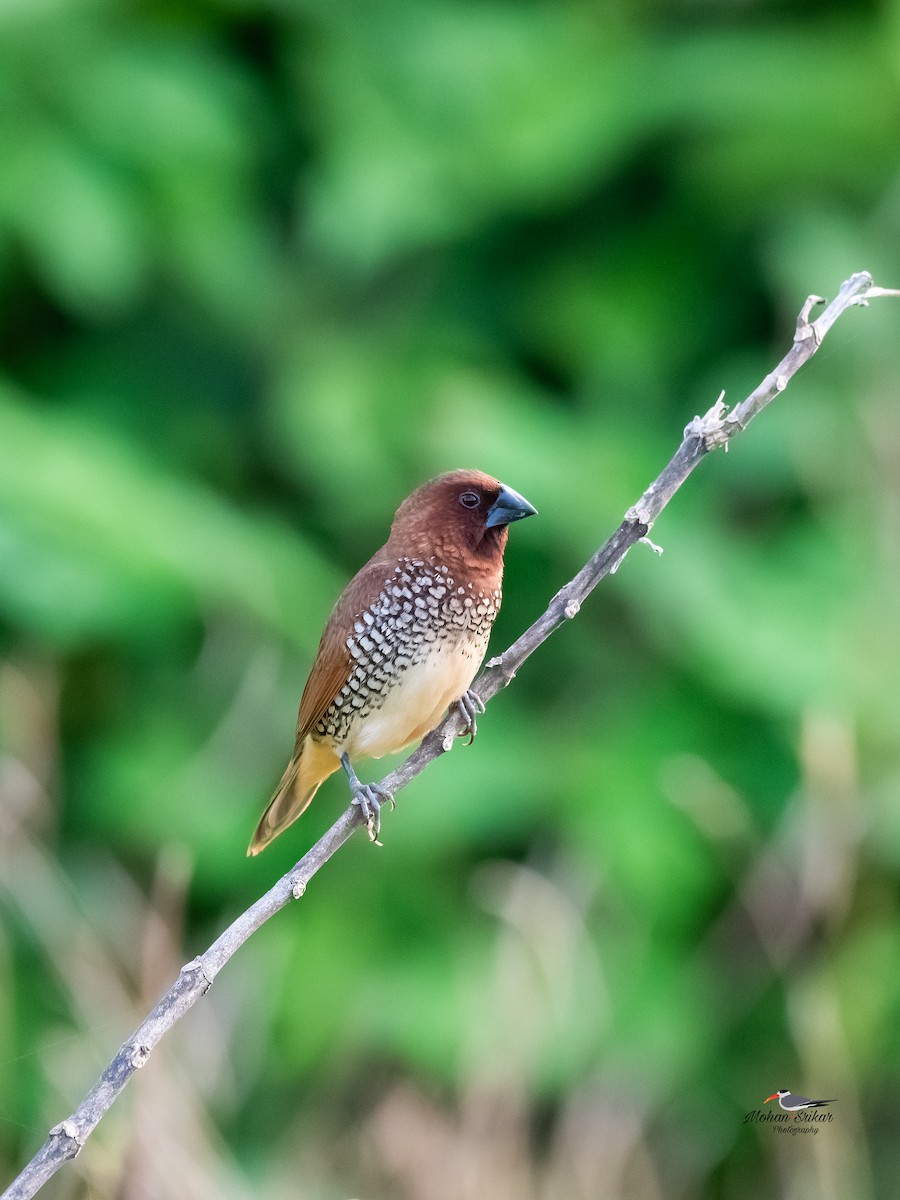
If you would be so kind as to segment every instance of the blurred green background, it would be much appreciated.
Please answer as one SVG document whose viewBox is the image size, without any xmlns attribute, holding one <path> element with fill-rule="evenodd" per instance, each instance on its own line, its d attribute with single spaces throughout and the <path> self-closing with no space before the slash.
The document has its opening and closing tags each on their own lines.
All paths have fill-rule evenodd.
<svg viewBox="0 0 900 1200">
<path fill-rule="evenodd" d="M 344 582 L 383 540 L 395 505 L 423 478 L 463 464 L 493 472 L 533 500 L 541 516 L 512 530 L 495 652 L 513 640 L 612 529 L 723 386 L 739 400 L 785 352 L 801 302 L 866 267 L 883 286 L 900 285 L 900 4 L 745 0 L 296 0 L 3 0 L 0 28 L 0 1179 L 9 1180 L 80 1097 L 179 969 L 298 858 L 347 803 L 343 781 L 329 782 L 304 820 L 253 862 L 244 847 L 291 747 L 297 703 L 325 617 Z M 543 647 L 485 716 L 475 749 L 457 748 L 403 793 L 378 851 L 357 835 L 294 906 L 259 931 L 135 1079 L 79 1157 L 46 1188 L 47 1197 L 140 1200 L 304 1197 L 313 1200 L 699 1200 L 777 1195 L 862 1200 L 894 1193 L 900 1164 L 900 306 L 889 300 L 847 314 L 785 395 L 732 448 L 706 461 L 655 526 L 662 559 L 638 546 L 572 622 Z M 778 1087 L 838 1098 L 832 1124 L 814 1136 L 783 1137 L 743 1119 Z"/>
</svg>

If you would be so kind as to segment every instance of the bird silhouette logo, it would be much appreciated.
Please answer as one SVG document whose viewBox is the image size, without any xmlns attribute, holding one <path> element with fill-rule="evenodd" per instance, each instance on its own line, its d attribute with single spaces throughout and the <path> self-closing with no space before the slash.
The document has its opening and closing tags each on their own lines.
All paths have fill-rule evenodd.
<svg viewBox="0 0 900 1200">
<path fill-rule="evenodd" d="M 790 1114 L 791 1119 L 795 1118 L 799 1111 L 825 1107 L 835 1102 L 837 1098 L 821 1099 L 812 1099 L 794 1094 L 788 1089 L 780 1089 L 767 1098 L 764 1103 L 777 1099 L 781 1108 Z"/>
</svg>

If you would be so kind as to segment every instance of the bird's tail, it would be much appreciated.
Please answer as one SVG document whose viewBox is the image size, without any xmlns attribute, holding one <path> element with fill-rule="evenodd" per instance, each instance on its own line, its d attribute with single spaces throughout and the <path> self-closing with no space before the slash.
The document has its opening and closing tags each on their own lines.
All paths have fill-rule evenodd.
<svg viewBox="0 0 900 1200">
<path fill-rule="evenodd" d="M 312 800 L 321 783 L 339 767 L 340 763 L 336 754 L 329 748 L 307 737 L 294 754 L 256 828 L 247 850 L 248 857 L 257 855 L 279 834 L 302 815 Z"/>
<path fill-rule="evenodd" d="M 835 1102 L 837 1098 L 833 1098 L 829 1099 L 826 1099 L 811 1101 L 808 1107 L 818 1107 L 827 1105 Z"/>
</svg>

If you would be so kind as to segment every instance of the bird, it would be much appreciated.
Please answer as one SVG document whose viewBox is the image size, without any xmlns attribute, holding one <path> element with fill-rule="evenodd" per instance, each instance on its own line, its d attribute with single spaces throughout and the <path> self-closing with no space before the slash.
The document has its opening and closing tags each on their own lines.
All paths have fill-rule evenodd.
<svg viewBox="0 0 900 1200">
<path fill-rule="evenodd" d="M 509 524 L 537 513 L 533 505 L 516 491 L 480 470 L 452 470 L 419 486 L 397 508 L 387 541 L 348 583 L 329 616 L 300 703 L 293 754 L 254 832 L 247 853 L 255 856 L 304 812 L 324 780 L 343 766 L 355 804 L 359 805 L 371 840 L 378 842 L 381 802 L 394 799 L 376 786 L 361 784 L 352 763 L 360 757 L 376 758 L 402 750 L 435 728 L 451 705 L 460 709 L 471 744 L 483 704 L 469 688 L 485 655 L 492 624 L 501 606 L 503 561 Z"/>
<path fill-rule="evenodd" d="M 777 1098 L 782 1109 L 790 1113 L 792 1120 L 798 1111 L 813 1108 L 823 1107 L 836 1102 L 836 1098 L 814 1100 L 793 1094 L 787 1089 L 780 1089 L 767 1098 L 764 1103 L 768 1102 Z"/>
</svg>

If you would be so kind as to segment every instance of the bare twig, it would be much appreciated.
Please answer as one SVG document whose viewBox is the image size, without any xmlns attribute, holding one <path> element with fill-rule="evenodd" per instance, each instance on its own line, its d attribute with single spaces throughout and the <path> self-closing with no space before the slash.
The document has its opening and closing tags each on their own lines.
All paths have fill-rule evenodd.
<svg viewBox="0 0 900 1200">
<path fill-rule="evenodd" d="M 825 300 L 811 295 L 801 309 L 791 349 L 750 395 L 728 413 L 722 395 L 704 416 L 694 418 L 686 427 L 681 444 L 668 465 L 628 512 L 618 529 L 574 577 L 554 597 L 543 614 L 504 653 L 490 660 L 473 689 L 484 703 L 509 684 L 524 661 L 563 623 L 577 614 L 584 600 L 604 576 L 615 571 L 634 542 L 645 539 L 657 516 L 706 454 L 727 442 L 784 390 L 791 377 L 817 350 L 829 329 L 844 311 L 878 296 L 900 296 L 900 291 L 875 287 L 868 272 L 851 275 L 816 321 L 810 322 L 811 310 Z M 303 895 L 310 880 L 362 823 L 361 808 L 352 805 L 289 872 L 221 934 L 205 953 L 184 966 L 175 982 L 120 1050 L 73 1114 L 52 1129 L 46 1142 L 0 1200 L 28 1200 L 65 1162 L 75 1156 L 135 1071 L 144 1066 L 159 1040 L 209 989 L 219 971 L 251 934 L 284 906 Z M 417 750 L 378 784 L 379 789 L 394 795 L 451 746 L 463 723 L 454 708 L 439 728 L 425 738 Z"/>
</svg>

